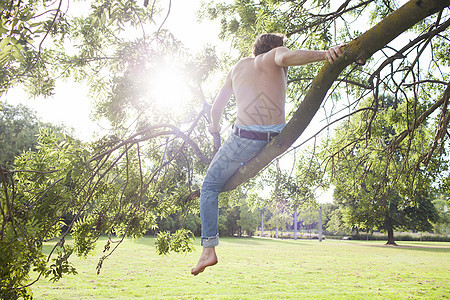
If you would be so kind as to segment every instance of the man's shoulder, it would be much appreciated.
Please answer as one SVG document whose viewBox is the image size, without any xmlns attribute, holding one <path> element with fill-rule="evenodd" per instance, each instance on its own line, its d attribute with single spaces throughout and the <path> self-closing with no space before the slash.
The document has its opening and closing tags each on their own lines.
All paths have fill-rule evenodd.
<svg viewBox="0 0 450 300">
<path fill-rule="evenodd" d="M 246 57 L 241 59 L 234 65 L 234 66 L 232 70 L 233 71 L 244 69 L 247 69 L 249 66 L 254 64 L 255 58 L 251 57 Z"/>
<path fill-rule="evenodd" d="M 281 53 L 289 52 L 290 50 L 290 49 L 284 46 L 282 46 L 274 48 L 267 52 L 263 54 L 263 60 L 269 60 L 273 61 L 275 58 L 275 56 Z"/>
<path fill-rule="evenodd" d="M 279 67 L 275 62 L 275 56 L 280 52 L 286 52 L 290 51 L 287 47 L 282 46 L 274 48 L 267 52 L 259 55 L 255 58 L 255 62 L 258 68 L 259 67 L 267 67 L 271 68 L 276 67 L 274 68 L 279 68 Z"/>
<path fill-rule="evenodd" d="M 244 57 L 246 58 L 242 58 L 236 63 L 236 67 L 238 65 L 251 63 L 254 62 L 255 58 L 253 57 Z"/>
</svg>

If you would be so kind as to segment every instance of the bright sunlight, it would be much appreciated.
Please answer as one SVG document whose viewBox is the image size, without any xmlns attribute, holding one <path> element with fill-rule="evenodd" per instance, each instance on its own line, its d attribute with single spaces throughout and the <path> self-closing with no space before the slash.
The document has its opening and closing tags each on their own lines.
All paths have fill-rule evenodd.
<svg viewBox="0 0 450 300">
<path fill-rule="evenodd" d="M 164 62 L 155 71 L 150 74 L 147 81 L 149 85 L 149 93 L 150 95 L 149 100 L 162 112 L 179 116 L 183 114 L 186 110 L 187 104 L 191 96 L 191 92 L 188 86 L 188 78 L 178 66 L 175 62 Z"/>
</svg>

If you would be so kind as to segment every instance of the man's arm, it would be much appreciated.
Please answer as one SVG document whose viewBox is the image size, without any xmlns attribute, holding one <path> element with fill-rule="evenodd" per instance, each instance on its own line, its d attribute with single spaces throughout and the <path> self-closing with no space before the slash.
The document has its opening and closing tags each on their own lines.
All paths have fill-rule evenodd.
<svg viewBox="0 0 450 300">
<path fill-rule="evenodd" d="M 220 121 L 223 111 L 233 92 L 232 87 L 231 74 L 231 70 L 227 76 L 224 83 L 221 88 L 212 106 L 211 111 L 211 123 L 208 128 L 209 132 L 213 134 L 220 132 L 221 127 L 220 126 Z"/>
<path fill-rule="evenodd" d="M 274 59 L 276 64 L 281 67 L 295 66 L 304 65 L 311 63 L 327 60 L 332 64 L 341 54 L 340 48 L 347 44 L 341 44 L 331 48 L 327 51 L 315 50 L 290 50 L 285 47 L 279 47 L 275 49 L 275 55 Z"/>
</svg>

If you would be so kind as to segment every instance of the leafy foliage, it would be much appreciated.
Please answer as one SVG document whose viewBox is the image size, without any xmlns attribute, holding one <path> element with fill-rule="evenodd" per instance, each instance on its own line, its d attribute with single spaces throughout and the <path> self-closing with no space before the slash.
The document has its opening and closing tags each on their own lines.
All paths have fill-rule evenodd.
<svg viewBox="0 0 450 300">
<path fill-rule="evenodd" d="M 53 278 L 57 279 L 62 276 L 62 272 L 74 272 L 69 266 L 67 260 L 71 253 L 70 248 L 63 248 L 63 253 L 57 258 L 52 266 L 48 266 L 46 258 L 41 252 L 43 242 L 58 236 L 63 225 L 61 219 L 68 210 L 70 205 L 76 202 L 71 183 L 67 178 L 68 171 L 76 168 L 79 158 L 80 151 L 76 149 L 77 142 L 67 137 L 63 140 L 58 139 L 50 130 L 44 129 L 41 133 L 36 152 L 27 152 L 17 157 L 15 161 L 16 171 L 10 171 L 2 167 L 1 171 L 3 192 L 0 197 L 1 209 L 0 247 L 2 248 L 2 288 L 13 291 L 18 295 L 27 293 L 28 272 L 35 269 L 45 276 L 50 275 L 52 269 Z"/>
<path fill-rule="evenodd" d="M 159 255 L 167 254 L 171 251 L 180 252 L 189 252 L 193 251 L 194 246 L 192 241 L 193 237 L 194 237 L 190 230 L 180 229 L 173 234 L 169 232 L 162 232 L 158 233 L 157 238 L 155 242 L 156 249 Z"/>
<path fill-rule="evenodd" d="M 252 237 L 255 231 L 260 223 L 260 214 L 259 210 L 255 209 L 252 209 L 249 207 L 245 198 L 242 198 L 240 204 L 240 211 L 239 220 L 237 220 L 237 225 L 240 226 L 241 230 L 246 232 L 248 237 Z"/>
<path fill-rule="evenodd" d="M 405 129 L 399 122 L 393 122 L 396 112 L 392 105 L 385 105 L 374 119 L 370 119 L 370 114 L 366 112 L 356 115 L 337 129 L 335 137 L 323 152 L 325 157 L 331 157 L 330 152 L 339 157 L 339 159 L 333 159 L 332 174 L 332 182 L 336 187 L 334 195 L 338 204 L 344 207 L 344 218 L 350 226 L 369 231 L 378 230 L 392 231 L 398 229 L 430 231 L 432 227 L 431 223 L 436 221 L 436 211 L 431 201 L 433 176 L 432 164 L 427 168 L 417 168 L 423 146 L 432 141 L 425 126 L 415 132 L 418 144 L 406 143 L 398 147 L 395 155 L 388 155 L 389 143 L 393 137 Z"/>
</svg>

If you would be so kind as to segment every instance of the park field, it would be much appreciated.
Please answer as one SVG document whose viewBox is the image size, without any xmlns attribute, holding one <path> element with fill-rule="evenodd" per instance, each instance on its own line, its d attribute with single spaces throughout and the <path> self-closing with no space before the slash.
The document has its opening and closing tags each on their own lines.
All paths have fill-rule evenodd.
<svg viewBox="0 0 450 300">
<path fill-rule="evenodd" d="M 450 243 L 426 242 L 400 242 L 398 247 L 386 246 L 380 241 L 355 241 L 325 240 L 321 242 L 314 240 L 276 240 L 256 238 L 222 238 L 218 248 L 219 264 L 194 277 L 190 273 L 190 269 L 196 265 L 201 249 L 198 238 L 196 242 L 196 251 L 186 254 L 173 253 L 166 256 L 160 256 L 156 253 L 153 238 L 146 237 L 141 239 L 126 239 L 110 257 L 104 261 L 100 275 L 96 275 L 96 267 L 103 250 L 106 239 L 100 240 L 93 255 L 86 259 L 72 258 L 79 275 L 70 275 L 55 283 L 50 282 L 46 279 L 41 280 L 32 286 L 34 299 L 450 299 Z"/>
</svg>

